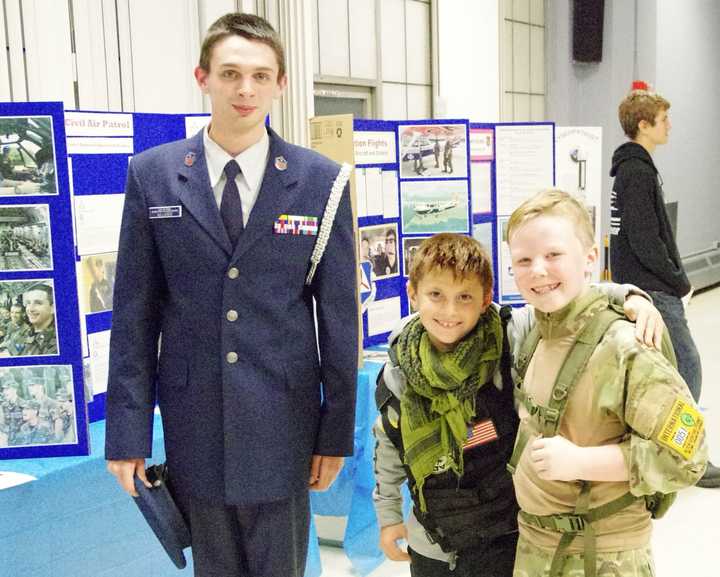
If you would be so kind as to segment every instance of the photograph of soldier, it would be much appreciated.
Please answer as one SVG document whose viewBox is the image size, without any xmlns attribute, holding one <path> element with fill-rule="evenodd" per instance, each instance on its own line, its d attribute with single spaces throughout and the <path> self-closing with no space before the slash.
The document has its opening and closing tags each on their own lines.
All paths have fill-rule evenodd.
<svg viewBox="0 0 720 577">
<path fill-rule="evenodd" d="M 51 269 L 52 265 L 49 217 L 48 205 L 8 205 L 0 207 L 0 271 Z"/>
<path fill-rule="evenodd" d="M 52 123 L 52 118 L 48 116 L 32 116 L 28 117 L 0 117 L 0 196 L 24 195 L 46 195 L 57 194 L 57 188 Z"/>
<path fill-rule="evenodd" d="M 92 313 L 112 310 L 112 302 L 115 278 L 117 252 L 86 256 L 81 258 L 82 271 L 81 280 L 82 285 L 81 295 L 85 312 Z"/>
<path fill-rule="evenodd" d="M 360 229 L 360 235 L 361 249 L 365 250 L 366 242 L 368 247 L 367 252 L 368 258 L 372 264 L 372 273 L 373 279 L 379 279 L 392 277 L 399 275 L 399 269 L 397 247 L 397 224 L 391 224 L 387 225 L 383 225 L 364 227 Z"/>
<path fill-rule="evenodd" d="M 413 257 L 418 247 L 425 237 L 403 237 L 403 276 L 407 277 L 411 268 Z"/>
<path fill-rule="evenodd" d="M 75 412 L 72 379 L 72 367 L 63 365 L 53 366 L 13 367 L 0 369 L 0 448 L 73 443 L 77 442 Z"/>
<path fill-rule="evenodd" d="M 429 124 L 427 125 L 402 125 L 398 127 L 398 132 L 400 151 L 400 178 L 428 178 L 467 177 L 467 129 L 465 124 Z"/>
<path fill-rule="evenodd" d="M 2 330 L 4 336 L 0 344 L 0 357 L 34 356 L 57 355 L 58 351 L 53 283 L 51 279 L 36 281 L 0 281 L 0 292 L 10 303 L 10 318 Z"/>
</svg>

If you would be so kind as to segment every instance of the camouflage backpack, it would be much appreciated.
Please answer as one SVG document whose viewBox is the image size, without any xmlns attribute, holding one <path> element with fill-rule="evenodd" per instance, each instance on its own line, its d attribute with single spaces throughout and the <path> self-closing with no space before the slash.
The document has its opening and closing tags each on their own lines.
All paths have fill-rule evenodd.
<svg viewBox="0 0 720 577">
<path fill-rule="evenodd" d="M 540 339 L 539 329 L 536 325 L 526 338 L 516 361 L 516 368 L 520 378 L 515 390 L 515 399 L 523 404 L 538 425 L 543 436 L 548 437 L 556 435 L 572 389 L 584 371 L 591 356 L 613 322 L 626 318 L 624 312 L 612 306 L 597 313 L 581 332 L 562 365 L 552 389 L 548 406 L 539 405 L 522 390 L 522 381 Z M 589 509 L 590 482 L 582 482 L 577 505 L 573 513 L 541 516 L 520 512 L 521 518 L 530 524 L 562 533 L 561 540 L 552 562 L 549 576 L 553 577 L 560 572 L 565 551 L 576 535 L 584 534 L 586 538 L 585 561 L 585 576 L 592 577 L 596 576 L 595 559 L 595 541 L 592 523 L 612 515 L 636 502 L 638 498 L 629 492 L 617 499 L 595 508 Z M 675 500 L 678 493 L 657 493 L 645 496 L 645 504 L 654 519 L 662 518 Z M 530 438 L 527 428 L 521 428 L 510 461 L 507 466 L 512 475 Z M 661 353 L 677 368 L 677 362 L 667 329 L 663 335 Z"/>
</svg>

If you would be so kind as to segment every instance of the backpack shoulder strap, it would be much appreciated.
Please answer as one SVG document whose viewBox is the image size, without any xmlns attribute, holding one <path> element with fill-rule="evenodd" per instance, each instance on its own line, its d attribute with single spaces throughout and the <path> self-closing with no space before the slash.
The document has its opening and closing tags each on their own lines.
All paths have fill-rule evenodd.
<svg viewBox="0 0 720 577">
<path fill-rule="evenodd" d="M 614 308 L 608 308 L 595 314 L 579 335 L 568 354 L 559 372 L 550 395 L 549 403 L 544 412 L 542 431 L 545 436 L 551 436 L 556 434 L 560 421 L 565 410 L 570 393 L 584 371 L 594 351 L 612 323 L 625 317 Z"/>
<path fill-rule="evenodd" d="M 512 315 L 512 307 L 509 305 L 503 305 L 500 309 L 499 314 L 501 321 L 503 335 L 502 344 L 502 352 L 500 362 L 500 372 L 502 380 L 503 394 L 512 395 L 514 388 L 514 384 L 512 376 L 512 354 L 509 343 L 507 327 Z"/>
</svg>

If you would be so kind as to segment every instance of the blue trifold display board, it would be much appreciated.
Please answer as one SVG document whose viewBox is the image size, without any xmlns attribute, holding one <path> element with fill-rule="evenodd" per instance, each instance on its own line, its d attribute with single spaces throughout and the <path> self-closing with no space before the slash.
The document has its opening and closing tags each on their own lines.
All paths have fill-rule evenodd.
<svg viewBox="0 0 720 577">
<path fill-rule="evenodd" d="M 88 430 L 83 378 L 71 193 L 69 183 L 63 108 L 62 103 L 1 103 L 0 111 L 0 334 L 0 460 L 88 454 Z"/>
<path fill-rule="evenodd" d="M 367 287 L 360 288 L 361 298 L 372 295 L 363 308 L 363 347 L 383 344 L 396 321 L 410 313 L 406 290 L 410 260 L 420 241 L 438 232 L 452 232 L 474 236 L 490 251 L 495 272 L 501 270 L 496 175 L 496 129 L 501 124 L 480 124 L 461 119 L 390 121 L 355 119 L 355 136 L 375 135 L 384 140 L 387 154 L 376 159 L 356 158 L 356 176 L 358 240 Z M 52 235 L 53 266 L 31 271 L 0 271 L 0 283 L 21 278 L 25 281 L 49 279 L 55 287 L 59 353 L 51 363 L 71 366 L 77 443 L 42 443 L 38 446 L 3 446 L 0 431 L 0 458 L 64 454 L 87 453 L 86 417 L 84 389 L 89 391 L 87 409 L 90 422 L 104 418 L 105 389 L 97 384 L 107 378 L 107 368 L 91 371 L 91 341 L 100 334 L 108 335 L 111 325 L 111 288 L 102 293 L 94 287 L 103 283 L 88 273 L 94 262 L 111 276 L 115 271 L 113 258 L 82 248 L 82 210 L 77 207 L 85 201 L 100 208 L 107 199 L 108 213 L 115 212 L 113 225 L 118 229 L 128 163 L 133 155 L 163 143 L 184 138 L 204 124 L 207 115 L 196 115 L 67 111 L 65 117 L 60 103 L 3 105 L 3 115 L 17 117 L 50 116 L 54 130 L 54 151 L 58 193 L 25 196 L 0 194 L 0 205 L 48 205 Z M 46 365 L 50 357 L 0 358 L 0 372 L 4 367 Z M 92 304 L 93 289 L 106 304 L 97 307 Z M 499 301 L 501 291 L 496 274 L 493 297 Z M 33 401 L 26 386 L 22 384 L 23 399 Z M 22 422 L 22 411 L 15 411 L 18 432 Z M 87 376 L 92 376 L 83 388 L 83 357 Z M 105 132 L 96 128 L 103 124 L 111 127 Z M 69 127 L 66 147 L 64 123 Z M 74 227 L 71 212 L 73 205 L 76 213 Z M 107 252 L 117 251 L 116 241 Z M 95 229 L 95 241 L 103 236 Z M 512 124 L 519 127 L 533 124 Z"/>
</svg>

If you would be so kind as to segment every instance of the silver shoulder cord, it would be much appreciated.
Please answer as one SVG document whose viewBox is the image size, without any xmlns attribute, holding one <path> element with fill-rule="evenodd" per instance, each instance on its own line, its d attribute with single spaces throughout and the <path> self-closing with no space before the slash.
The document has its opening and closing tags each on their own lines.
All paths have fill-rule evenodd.
<svg viewBox="0 0 720 577">
<path fill-rule="evenodd" d="M 310 261 L 311 265 L 305 281 L 305 285 L 310 285 L 313 279 L 317 266 L 321 260 L 328 243 L 330 234 L 343 191 L 348 181 L 353 168 L 349 163 L 343 163 L 337 176 L 334 182 L 323 214 L 322 221 Z"/>
</svg>

